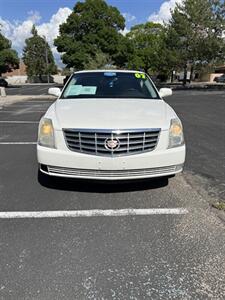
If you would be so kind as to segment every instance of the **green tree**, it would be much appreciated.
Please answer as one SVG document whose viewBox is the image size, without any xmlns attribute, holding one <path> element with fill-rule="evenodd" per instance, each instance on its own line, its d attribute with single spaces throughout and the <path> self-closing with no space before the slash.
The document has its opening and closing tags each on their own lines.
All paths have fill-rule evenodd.
<svg viewBox="0 0 225 300">
<path fill-rule="evenodd" d="M 47 42 L 44 37 L 39 36 L 37 32 L 37 30 L 34 25 L 31 31 L 32 35 L 31 37 L 25 40 L 25 46 L 23 52 L 23 59 L 27 69 L 28 78 L 32 79 L 32 76 L 38 76 L 41 82 L 43 81 L 43 75 L 53 74 L 57 73 L 57 68 L 55 64 L 53 55 L 51 50 Z"/>
<path fill-rule="evenodd" d="M 112 65 L 113 63 L 110 59 L 109 55 L 105 54 L 100 51 L 98 51 L 93 59 L 89 60 L 89 62 L 84 65 L 84 68 L 87 69 L 98 69 L 107 68 L 107 65 Z"/>
<path fill-rule="evenodd" d="M 217 0 L 185 0 L 183 4 L 177 4 L 168 27 L 167 38 L 167 47 L 177 53 L 177 63 L 184 68 L 185 77 L 184 80 L 184 85 L 186 82 L 187 65 L 191 65 L 191 72 L 193 73 L 195 69 L 205 65 L 215 63 L 219 60 L 224 59 L 224 42 L 223 33 L 225 29 L 225 5 L 223 1 Z"/>
<path fill-rule="evenodd" d="M 13 71 L 11 70 L 16 69 L 17 69 L 19 64 L 19 61 L 17 53 L 15 50 L 11 49 L 11 42 L 6 38 L 2 35 L 1 30 L 0 32 L 0 77 L 2 73 Z"/>
<path fill-rule="evenodd" d="M 116 7 L 108 6 L 104 0 L 87 0 L 83 2 L 77 2 L 71 14 L 68 18 L 67 21 L 60 26 L 60 35 L 55 40 L 55 45 L 57 46 L 57 50 L 62 53 L 62 60 L 69 68 L 73 67 L 76 69 L 82 69 L 91 64 L 91 61 L 99 62 L 99 55 L 107 62 L 113 61 L 116 65 L 120 66 L 125 65 L 127 58 L 127 51 L 125 50 L 127 45 L 127 39 L 119 32 L 125 28 L 125 20 Z"/>
<path fill-rule="evenodd" d="M 167 75 L 175 61 L 176 54 L 168 50 L 165 43 L 166 35 L 165 27 L 160 24 L 149 22 L 137 25 L 131 28 L 131 31 L 127 35 L 127 37 L 132 43 L 134 51 L 129 61 L 129 67 L 136 69 L 142 69 L 146 72 L 155 73 L 159 73 Z"/>
<path fill-rule="evenodd" d="M 62 69 L 61 74 L 63 76 L 70 76 L 72 72 L 71 71 L 70 69 L 65 67 L 65 68 Z"/>
</svg>

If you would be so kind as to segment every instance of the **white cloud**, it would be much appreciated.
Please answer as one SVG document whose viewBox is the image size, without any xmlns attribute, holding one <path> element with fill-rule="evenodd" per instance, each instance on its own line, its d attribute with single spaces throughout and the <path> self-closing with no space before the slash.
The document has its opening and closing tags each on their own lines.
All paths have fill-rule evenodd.
<svg viewBox="0 0 225 300">
<path fill-rule="evenodd" d="M 40 13 L 37 11 L 36 11 L 30 10 L 32 11 L 28 11 L 28 16 L 29 14 L 28 20 L 29 20 L 35 23 L 39 22 L 41 19 Z"/>
<path fill-rule="evenodd" d="M 39 12 L 35 11 L 30 11 L 26 20 L 20 22 L 16 21 L 15 22 L 11 22 L 7 20 L 3 20 L 0 16 L 1 31 L 8 39 L 12 41 L 12 47 L 16 49 L 21 57 L 22 56 L 22 52 L 24 45 L 25 39 L 31 37 L 31 31 L 33 24 L 39 22 L 41 18 Z M 37 30 L 39 35 L 45 36 L 50 46 L 57 61 L 58 61 L 60 56 L 54 44 L 54 39 L 58 36 L 59 32 L 59 26 L 66 21 L 67 17 L 71 14 L 72 10 L 69 7 L 60 8 L 51 18 L 49 22 L 43 23 L 36 25 Z"/>
<path fill-rule="evenodd" d="M 131 31 L 126 27 L 125 26 L 124 30 L 120 30 L 120 33 L 125 36 L 127 36 L 125 35 Z"/>
<path fill-rule="evenodd" d="M 125 19 L 126 23 L 132 23 L 138 19 L 133 15 L 129 13 L 124 13 L 122 14 Z M 121 34 L 125 36 L 126 34 L 130 32 L 130 29 L 129 28 L 134 24 L 127 24 L 127 25 L 124 29 L 119 31 Z"/>
<path fill-rule="evenodd" d="M 136 20 L 136 17 L 133 15 L 129 13 L 124 13 L 122 14 L 126 21 L 128 23 L 132 22 Z"/>
<path fill-rule="evenodd" d="M 167 23 L 168 23 L 171 17 L 171 11 L 173 11 L 176 5 L 176 3 L 180 4 L 185 0 L 168 0 L 170 1 L 165 1 L 160 7 L 159 11 L 157 12 L 155 12 L 149 16 L 148 21 L 155 22 L 155 23 L 159 23 L 163 24 L 164 22 Z"/>
<path fill-rule="evenodd" d="M 12 47 L 16 49 L 19 53 L 19 55 L 22 51 L 22 47 L 23 49 L 25 39 L 29 37 L 31 35 L 31 31 L 33 24 L 34 23 L 30 20 L 29 19 L 18 24 L 18 20 L 15 24 L 14 22 L 12 23 L 7 20 L 2 20 L 0 17 L 0 23 L 2 24 L 2 28 L 1 28 L 3 35 L 5 35 L 12 43 Z"/>
<path fill-rule="evenodd" d="M 72 13 L 72 10 L 66 7 L 64 8 L 60 8 L 57 12 L 57 13 L 53 15 L 48 23 L 44 23 L 37 26 L 38 34 L 42 36 L 45 36 L 49 44 L 53 47 L 53 43 L 55 38 L 58 36 L 59 32 L 59 28 L 60 24 L 64 23 L 69 15 Z"/>
<path fill-rule="evenodd" d="M 7 20 L 3 20 L 0 16 L 0 29 L 1 31 L 6 37 L 10 36 L 13 29 L 13 25 L 8 21 Z"/>
</svg>

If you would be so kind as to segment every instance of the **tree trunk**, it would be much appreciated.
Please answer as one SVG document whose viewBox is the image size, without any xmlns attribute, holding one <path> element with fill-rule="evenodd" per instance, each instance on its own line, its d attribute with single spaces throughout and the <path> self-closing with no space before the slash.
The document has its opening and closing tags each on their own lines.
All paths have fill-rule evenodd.
<svg viewBox="0 0 225 300">
<path fill-rule="evenodd" d="M 171 71 L 171 83 L 173 83 L 174 79 L 174 71 Z"/>
<path fill-rule="evenodd" d="M 183 86 L 185 86 L 187 82 L 187 64 L 185 64 L 184 69 L 184 73 L 183 82 Z"/>
<path fill-rule="evenodd" d="M 194 66 L 192 63 L 191 67 L 190 78 L 190 84 L 193 79 L 194 70 Z"/>
<path fill-rule="evenodd" d="M 39 79 L 42 84 L 43 82 L 42 75 L 40 73 L 39 75 Z"/>
</svg>

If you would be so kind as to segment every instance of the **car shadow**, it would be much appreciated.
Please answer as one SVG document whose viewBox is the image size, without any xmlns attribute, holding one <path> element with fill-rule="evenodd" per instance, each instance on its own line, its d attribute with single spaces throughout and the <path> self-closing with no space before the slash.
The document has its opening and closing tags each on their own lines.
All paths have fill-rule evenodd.
<svg viewBox="0 0 225 300">
<path fill-rule="evenodd" d="M 91 193 L 119 193 L 126 192 L 141 191 L 160 188 L 164 187 L 168 185 L 168 177 L 155 178 L 147 179 L 142 179 L 127 181 L 121 181 L 115 180 L 110 182 L 101 180 L 74 179 L 59 177 L 51 177 L 46 175 L 39 172 L 38 175 L 38 181 L 40 185 L 46 188 L 57 190 L 69 191 Z"/>
</svg>

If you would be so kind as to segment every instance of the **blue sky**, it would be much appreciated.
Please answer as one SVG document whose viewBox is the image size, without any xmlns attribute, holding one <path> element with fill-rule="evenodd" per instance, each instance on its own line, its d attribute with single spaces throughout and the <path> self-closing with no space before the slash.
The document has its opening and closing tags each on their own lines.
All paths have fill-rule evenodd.
<svg viewBox="0 0 225 300">
<path fill-rule="evenodd" d="M 59 7 L 68 7 L 72 9 L 77 1 L 71 0 L 0 0 L 0 14 L 3 19 L 7 19 L 11 21 L 16 20 L 24 20 L 27 16 L 27 12 L 32 11 L 39 11 L 43 22 L 47 22 L 51 18 L 52 14 L 56 12 Z M 158 10 L 164 1 L 165 0 L 106 0 L 109 4 L 117 7 L 123 13 L 129 13 L 137 18 L 138 22 L 144 22 L 148 18 L 150 14 Z"/>
<path fill-rule="evenodd" d="M 12 41 L 12 47 L 16 50 L 21 58 L 24 45 L 25 39 L 30 37 L 33 24 L 35 24 L 39 35 L 45 36 L 52 50 L 54 56 L 58 64 L 60 64 L 60 55 L 54 45 L 54 39 L 58 36 L 60 23 L 61 24 L 66 21 L 67 17 L 71 14 L 73 8 L 77 1 L 73 0 L 0 0 L 0 17 L 1 31 L 8 39 Z M 116 6 L 126 19 L 126 29 L 121 33 L 126 34 L 133 25 L 150 21 L 162 23 L 169 20 L 171 15 L 170 11 L 174 8 L 177 2 L 181 3 L 184 0 L 106 0 L 107 3 L 113 6 Z"/>
</svg>

